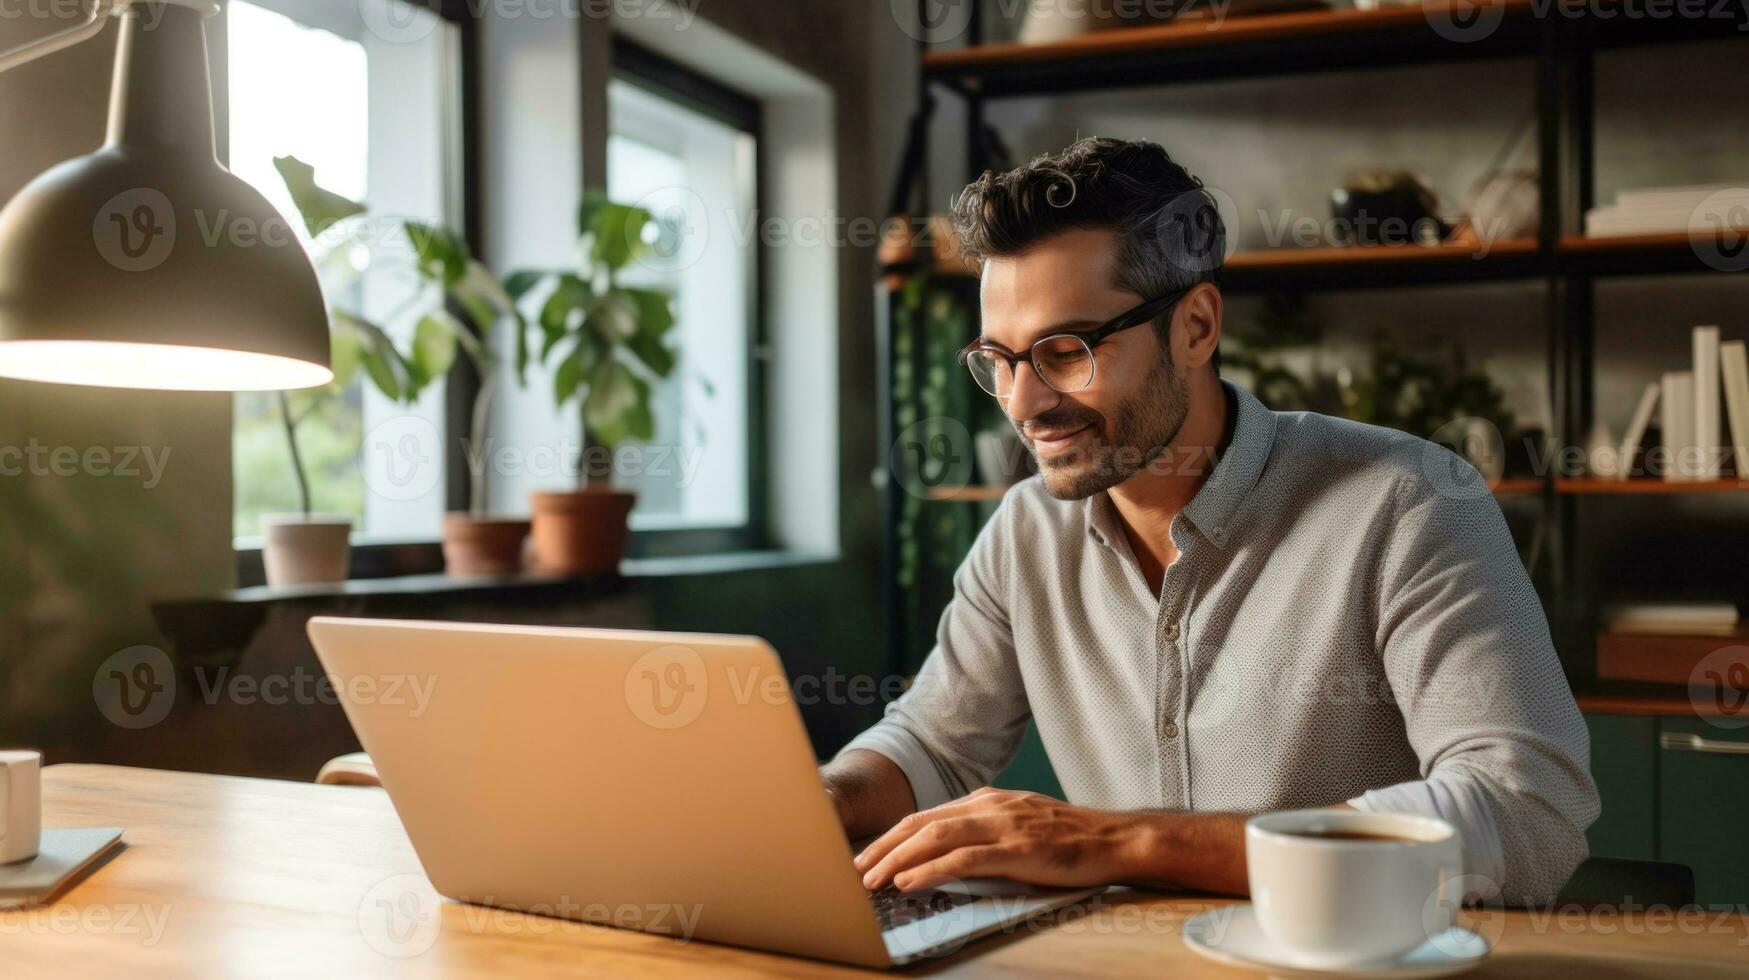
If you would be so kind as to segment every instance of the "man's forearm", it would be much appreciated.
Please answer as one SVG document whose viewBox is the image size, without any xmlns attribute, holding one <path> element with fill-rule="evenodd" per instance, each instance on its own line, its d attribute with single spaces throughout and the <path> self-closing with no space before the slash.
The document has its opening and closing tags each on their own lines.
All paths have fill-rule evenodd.
<svg viewBox="0 0 1749 980">
<path fill-rule="evenodd" d="M 1230 813 L 1156 812 L 1133 813 L 1134 825 L 1131 850 L 1123 866 L 1131 870 L 1125 875 L 1126 883 L 1155 886 L 1167 886 L 1234 895 L 1249 894 L 1245 849 L 1245 814 Z"/>
<path fill-rule="evenodd" d="M 845 753 L 821 768 L 821 774 L 850 838 L 856 840 L 882 833 L 916 809 L 912 788 L 903 771 L 885 755 L 869 750 L 857 749 Z"/>
</svg>

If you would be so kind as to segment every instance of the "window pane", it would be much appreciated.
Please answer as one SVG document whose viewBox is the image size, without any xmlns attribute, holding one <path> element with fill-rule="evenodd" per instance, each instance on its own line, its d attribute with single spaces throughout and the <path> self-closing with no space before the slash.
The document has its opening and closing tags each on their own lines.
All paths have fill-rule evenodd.
<svg viewBox="0 0 1749 980">
<path fill-rule="evenodd" d="M 656 437 L 616 474 L 617 483 L 640 494 L 632 525 L 639 529 L 743 526 L 749 520 L 749 374 L 757 269 L 755 137 L 621 79 L 610 86 L 611 135 L 608 146 L 608 192 L 614 200 L 642 205 L 657 218 L 656 255 L 633 266 L 624 277 L 628 284 L 666 288 L 675 295 L 678 319 L 674 334 L 680 360 L 675 373 L 655 386 Z"/>
<path fill-rule="evenodd" d="M 397 316 L 418 286 L 405 271 L 408 247 L 399 228 L 403 218 L 453 225 L 455 29 L 434 15 L 396 0 L 238 0 L 227 7 L 230 169 L 266 195 L 312 252 L 358 244 L 371 256 L 371 271 L 345 295 L 327 298 L 378 322 L 403 344 L 414 326 L 411 317 Z M 433 384 L 412 407 L 396 405 L 359 379 L 337 398 L 291 395 L 293 415 L 308 412 L 297 432 L 315 511 L 350 515 L 360 539 L 435 539 L 444 505 L 442 476 L 443 384 Z M 239 395 L 236 402 L 234 530 L 239 537 L 256 535 L 262 513 L 296 511 L 297 491 L 277 393 Z M 360 238 L 310 243 L 272 159 L 288 154 L 312 165 L 323 187 L 366 204 L 374 218 Z M 422 435 L 413 455 L 426 470 L 410 489 L 405 476 L 408 432 Z M 367 26 L 389 22 L 402 27 L 387 39 Z"/>
</svg>

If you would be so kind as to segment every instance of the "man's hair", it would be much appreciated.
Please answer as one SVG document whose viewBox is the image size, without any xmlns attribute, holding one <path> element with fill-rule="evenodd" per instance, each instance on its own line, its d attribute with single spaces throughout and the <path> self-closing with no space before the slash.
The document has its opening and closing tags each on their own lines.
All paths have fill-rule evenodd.
<svg viewBox="0 0 1749 980">
<path fill-rule="evenodd" d="M 1026 165 L 999 175 L 988 171 L 965 188 L 954 203 L 953 214 L 963 256 L 980 267 L 987 258 L 1017 255 L 1062 232 L 1077 229 L 1111 229 L 1119 238 L 1113 285 L 1149 300 L 1205 282 L 1219 283 L 1226 241 L 1224 225 L 1215 203 L 1199 179 L 1191 175 L 1157 143 L 1089 137 L 1056 154 L 1039 156 Z M 1165 345 L 1171 319 L 1165 315 L 1156 320 L 1156 333 Z M 1212 362 L 1218 374 L 1220 364 L 1218 350 Z"/>
</svg>

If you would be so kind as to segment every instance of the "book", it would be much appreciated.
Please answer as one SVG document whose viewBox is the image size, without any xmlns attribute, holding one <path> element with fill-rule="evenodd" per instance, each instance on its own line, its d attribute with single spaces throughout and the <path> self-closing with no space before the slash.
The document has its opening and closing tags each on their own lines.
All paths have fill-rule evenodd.
<svg viewBox="0 0 1749 980">
<path fill-rule="evenodd" d="M 1719 449 L 1721 443 L 1720 418 L 1720 374 L 1719 357 L 1720 339 L 1718 326 L 1695 326 L 1692 334 L 1695 414 L 1693 442 L 1698 451 L 1696 478 L 1702 480 L 1717 480 L 1721 472 Z"/>
<path fill-rule="evenodd" d="M 1727 414 L 1736 475 L 1741 480 L 1749 480 L 1749 349 L 1749 345 L 1739 340 L 1720 344 L 1720 359 Z"/>
<path fill-rule="evenodd" d="M 1658 381 L 1647 384 L 1622 441 L 1614 477 L 1619 480 L 1624 480 L 1631 476 L 1634 463 L 1660 395 L 1662 386 Z"/>
<path fill-rule="evenodd" d="M 1665 372 L 1662 378 L 1662 396 L 1661 425 L 1665 454 L 1663 469 L 1663 479 L 1668 482 L 1681 482 L 1692 481 L 1696 470 L 1693 450 L 1694 438 L 1694 380 L 1692 372 Z"/>
<path fill-rule="evenodd" d="M 1605 610 L 1605 627 L 1611 632 L 1656 633 L 1675 635 L 1715 635 L 1732 632 L 1741 621 L 1737 607 L 1731 603 L 1638 602 L 1612 605 Z"/>
</svg>

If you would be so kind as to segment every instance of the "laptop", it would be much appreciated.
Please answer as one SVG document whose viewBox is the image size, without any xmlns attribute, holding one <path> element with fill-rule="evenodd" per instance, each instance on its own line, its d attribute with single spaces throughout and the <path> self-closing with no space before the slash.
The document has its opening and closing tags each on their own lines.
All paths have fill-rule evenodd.
<svg viewBox="0 0 1749 980">
<path fill-rule="evenodd" d="M 973 939 L 1015 926 L 1093 895 L 1098 889 L 1046 890 L 980 884 L 909 895 L 865 890 L 852 864 L 853 849 L 820 782 L 813 752 L 780 660 L 768 644 L 754 637 L 316 617 L 308 634 L 365 751 L 370 755 L 435 891 L 458 901 L 872 967 L 897 966 L 956 951 Z"/>
</svg>

